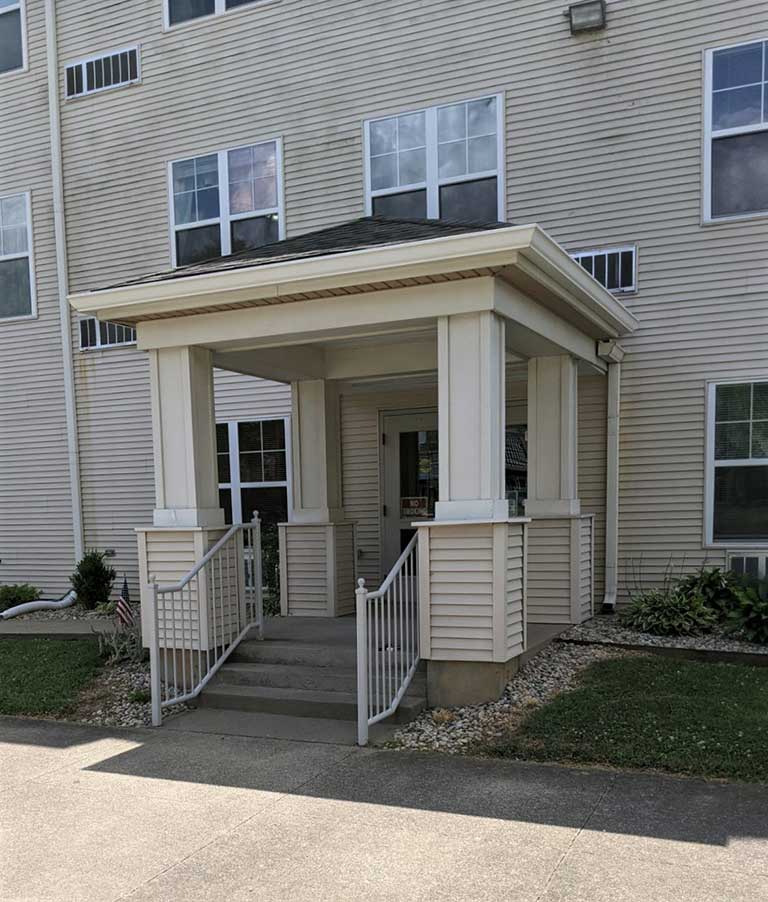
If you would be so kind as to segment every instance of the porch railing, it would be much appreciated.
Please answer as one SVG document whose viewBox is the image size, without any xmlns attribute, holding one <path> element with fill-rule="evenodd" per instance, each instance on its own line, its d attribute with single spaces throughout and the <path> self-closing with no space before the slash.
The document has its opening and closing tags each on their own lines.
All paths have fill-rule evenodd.
<svg viewBox="0 0 768 902">
<path fill-rule="evenodd" d="M 370 726 L 392 715 L 398 707 L 412 680 L 419 662 L 418 605 L 418 536 L 414 535 L 378 591 L 367 592 L 364 579 L 359 579 L 356 592 L 358 745 L 367 745 Z"/>
<path fill-rule="evenodd" d="M 255 627 L 258 638 L 263 638 L 263 611 L 261 525 L 257 514 L 250 524 L 235 524 L 180 581 L 171 585 L 160 585 L 152 579 L 150 652 L 152 725 L 161 726 L 163 709 L 195 699 L 251 629 Z"/>
</svg>

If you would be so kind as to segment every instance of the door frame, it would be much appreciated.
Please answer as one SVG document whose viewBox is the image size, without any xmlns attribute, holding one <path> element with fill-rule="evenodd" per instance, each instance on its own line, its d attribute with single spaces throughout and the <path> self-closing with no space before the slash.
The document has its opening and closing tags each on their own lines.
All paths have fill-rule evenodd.
<svg viewBox="0 0 768 902">
<path fill-rule="evenodd" d="M 396 530 L 397 540 L 392 539 L 395 533 L 394 528 L 387 529 L 395 522 L 389 511 L 386 517 L 383 509 L 387 503 L 388 482 L 387 477 L 387 455 L 384 437 L 391 428 L 391 420 L 409 420 L 417 422 L 422 417 L 423 429 L 438 430 L 438 409 L 433 407 L 381 410 L 379 414 L 379 532 L 381 580 L 385 578 L 394 563 L 400 555 L 399 528 Z M 396 431 L 417 431 L 419 427 L 415 426 L 412 430 L 408 427 Z M 399 480 L 399 471 L 395 478 Z"/>
</svg>

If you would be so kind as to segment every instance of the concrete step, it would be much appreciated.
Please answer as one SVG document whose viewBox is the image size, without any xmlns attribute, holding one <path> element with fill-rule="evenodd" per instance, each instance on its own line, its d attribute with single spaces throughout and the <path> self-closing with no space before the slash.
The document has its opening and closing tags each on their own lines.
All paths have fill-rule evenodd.
<svg viewBox="0 0 768 902">
<path fill-rule="evenodd" d="M 263 641 L 243 641 L 228 659 L 233 663 L 251 663 L 292 665 L 316 667 L 343 668 L 355 669 L 356 665 L 356 648 L 354 644 L 344 645 L 320 645 L 298 642 L 268 639 Z"/>
<path fill-rule="evenodd" d="M 199 707 L 279 714 L 289 716 L 343 720 L 355 720 L 357 716 L 357 700 L 355 692 L 333 692 L 317 690 L 261 686 L 210 684 L 197 700 Z M 424 697 L 409 692 L 402 701 L 393 719 L 396 722 L 406 722 L 414 718 L 427 705 Z"/>
<path fill-rule="evenodd" d="M 269 686 L 277 688 L 289 688 L 352 693 L 356 692 L 356 672 L 353 668 L 330 667 L 321 667 L 291 664 L 253 663 L 228 663 L 220 670 L 213 682 L 214 685 L 230 685 Z M 412 682 L 413 691 L 424 695 L 426 691 L 425 674 L 417 671 Z"/>
</svg>

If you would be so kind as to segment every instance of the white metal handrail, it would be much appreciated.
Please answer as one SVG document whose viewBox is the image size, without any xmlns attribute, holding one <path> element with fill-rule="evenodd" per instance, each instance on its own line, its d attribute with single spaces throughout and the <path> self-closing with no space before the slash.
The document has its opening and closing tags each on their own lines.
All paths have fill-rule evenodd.
<svg viewBox="0 0 768 902">
<path fill-rule="evenodd" d="M 176 583 L 161 586 L 152 578 L 152 634 L 150 638 L 150 676 L 153 726 L 161 726 L 163 709 L 192 700 L 198 696 L 241 641 L 255 626 L 258 639 L 263 638 L 263 611 L 261 522 L 255 513 L 252 523 L 233 525 L 183 578 Z"/>
<path fill-rule="evenodd" d="M 359 579 L 356 592 L 358 745 L 367 745 L 370 726 L 391 716 L 398 707 L 412 680 L 419 662 L 418 607 L 418 536 L 414 535 L 386 578 L 377 591 L 367 592 L 364 579 Z"/>
</svg>

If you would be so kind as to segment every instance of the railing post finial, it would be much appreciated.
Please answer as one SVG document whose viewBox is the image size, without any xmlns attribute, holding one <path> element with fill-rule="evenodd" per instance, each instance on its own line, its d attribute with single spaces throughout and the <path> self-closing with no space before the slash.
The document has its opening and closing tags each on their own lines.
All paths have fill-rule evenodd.
<svg viewBox="0 0 768 902">
<path fill-rule="evenodd" d="M 365 579 L 363 578 L 359 578 L 357 582 L 358 586 L 358 590 L 365 590 Z"/>
</svg>

